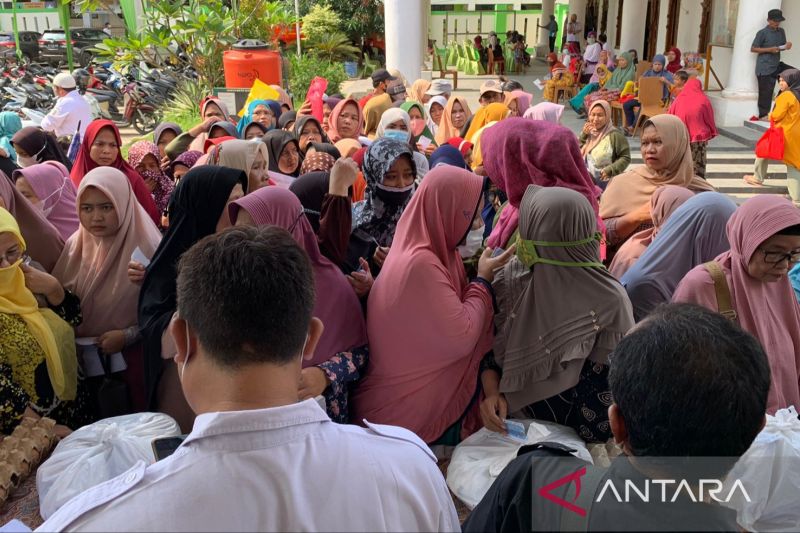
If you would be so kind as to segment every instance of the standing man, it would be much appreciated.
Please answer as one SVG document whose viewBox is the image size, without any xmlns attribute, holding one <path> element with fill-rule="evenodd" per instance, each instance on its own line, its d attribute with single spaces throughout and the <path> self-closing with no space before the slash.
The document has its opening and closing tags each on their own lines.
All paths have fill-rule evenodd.
<svg viewBox="0 0 800 533">
<path fill-rule="evenodd" d="M 758 120 L 766 121 L 770 111 L 775 85 L 780 73 L 793 67 L 787 65 L 781 61 L 781 51 L 792 49 L 792 43 L 787 41 L 784 29 L 779 26 L 785 20 L 780 9 L 773 9 L 768 12 L 767 26 L 757 33 L 751 47 L 751 52 L 758 54 L 756 65 L 756 73 L 759 93 L 758 102 Z"/>
<path fill-rule="evenodd" d="M 80 134 L 82 139 L 89 124 L 93 119 L 91 109 L 89 104 L 76 89 L 76 81 L 71 74 L 62 72 L 55 76 L 53 83 L 53 90 L 58 99 L 54 107 L 42 120 L 41 127 L 44 131 L 49 131 L 54 133 L 56 137 L 74 135 L 80 125 Z"/>
<path fill-rule="evenodd" d="M 366 104 L 372 97 L 381 95 L 387 92 L 388 82 L 397 80 L 397 78 L 393 76 L 385 69 L 381 68 L 374 71 L 371 76 L 373 87 L 373 92 L 367 95 L 359 100 L 359 106 L 363 109 Z"/>
<path fill-rule="evenodd" d="M 556 37 L 558 30 L 558 24 L 554 15 L 551 14 L 549 23 L 545 25 L 538 25 L 539 28 L 544 28 L 548 30 L 549 38 L 549 52 L 552 53 L 555 51 L 555 43 Z"/>
<path fill-rule="evenodd" d="M 110 22 L 106 22 L 104 25 L 104 26 L 102 31 L 108 35 L 110 37 L 112 37 L 112 33 L 111 26 Z"/>
<path fill-rule="evenodd" d="M 582 35 L 583 30 L 583 26 L 578 20 L 577 14 L 573 13 L 567 26 L 567 43 L 573 42 L 577 45 L 577 49 L 580 53 L 581 48 L 580 45 L 581 40 L 580 36 Z"/>
</svg>

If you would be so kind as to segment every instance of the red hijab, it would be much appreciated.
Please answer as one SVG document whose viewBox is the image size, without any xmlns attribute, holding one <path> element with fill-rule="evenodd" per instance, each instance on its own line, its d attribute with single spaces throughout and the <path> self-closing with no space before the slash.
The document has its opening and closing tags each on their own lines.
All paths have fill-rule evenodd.
<svg viewBox="0 0 800 533">
<path fill-rule="evenodd" d="M 90 156 L 90 149 L 100 131 L 105 128 L 109 128 L 113 131 L 117 144 L 121 149 L 122 143 L 120 133 L 116 125 L 110 120 L 102 119 L 91 122 L 87 128 L 76 159 L 69 177 L 77 189 L 85 175 L 92 170 L 100 166 Z M 139 203 L 156 224 L 160 224 L 160 216 L 154 200 L 139 173 L 124 160 L 119 149 L 116 159 L 110 166 L 117 169 L 124 173 L 128 179 Z"/>
<path fill-rule="evenodd" d="M 673 47 L 668 50 L 668 52 L 673 52 L 675 55 L 675 60 L 668 63 L 665 68 L 669 72 L 674 74 L 681 69 L 681 58 L 682 54 L 681 50 L 676 47 Z"/>
</svg>

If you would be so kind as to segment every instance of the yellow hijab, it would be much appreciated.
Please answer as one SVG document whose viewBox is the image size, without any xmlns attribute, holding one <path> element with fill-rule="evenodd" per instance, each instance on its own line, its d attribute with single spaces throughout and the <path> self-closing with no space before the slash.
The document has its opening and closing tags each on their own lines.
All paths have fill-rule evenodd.
<svg viewBox="0 0 800 533">
<path fill-rule="evenodd" d="M 49 309 L 40 309 L 34 296 L 25 284 L 24 273 L 20 267 L 21 259 L 13 265 L 0 269 L 0 313 L 20 316 L 26 324 L 29 331 L 44 351 L 48 375 L 56 396 L 62 400 L 72 400 L 76 397 L 77 379 L 77 362 L 74 333 L 70 326 Z M 0 208 L 0 233 L 10 233 L 14 235 L 24 250 L 26 245 L 15 219 L 7 210 Z M 3 332 L 0 332 L 0 340 L 4 343 L 8 340 L 3 338 Z"/>
<path fill-rule="evenodd" d="M 481 129 L 491 122 L 497 122 L 508 117 L 510 110 L 505 104 L 499 103 L 492 103 L 478 110 L 475 115 L 466 135 L 465 139 L 474 143 L 473 136 Z"/>
</svg>

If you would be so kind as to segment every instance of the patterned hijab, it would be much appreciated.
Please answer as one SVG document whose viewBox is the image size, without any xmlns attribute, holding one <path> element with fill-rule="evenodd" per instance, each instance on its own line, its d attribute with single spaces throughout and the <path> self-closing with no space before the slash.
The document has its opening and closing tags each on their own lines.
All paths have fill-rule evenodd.
<svg viewBox="0 0 800 533">
<path fill-rule="evenodd" d="M 314 172 L 327 172 L 331 170 L 336 161 L 333 156 L 325 152 L 318 152 L 314 151 L 311 155 L 307 155 L 303 161 L 300 174 L 302 175 Z"/>
<path fill-rule="evenodd" d="M 147 184 L 154 183 L 155 187 L 151 192 L 159 212 L 164 212 L 168 205 L 170 197 L 174 188 L 174 182 L 165 174 L 160 169 L 156 171 L 150 170 L 138 171 Z M 128 161 L 130 165 L 136 169 L 144 160 L 147 155 L 153 156 L 158 164 L 160 161 L 160 153 L 158 147 L 155 143 L 148 141 L 140 141 L 133 144 L 128 153 Z"/>
</svg>

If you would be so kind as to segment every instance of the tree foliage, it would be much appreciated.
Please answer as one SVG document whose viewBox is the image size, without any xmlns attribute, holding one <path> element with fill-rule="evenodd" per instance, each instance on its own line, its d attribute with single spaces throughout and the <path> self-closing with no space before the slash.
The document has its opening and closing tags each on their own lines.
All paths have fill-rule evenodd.
<svg viewBox="0 0 800 533">
<path fill-rule="evenodd" d="M 340 31 L 341 20 L 338 14 L 328 6 L 324 4 L 315 4 L 306 15 L 302 17 L 302 32 L 305 38 L 310 42 L 315 42 L 321 40 L 329 35 Z"/>
</svg>

